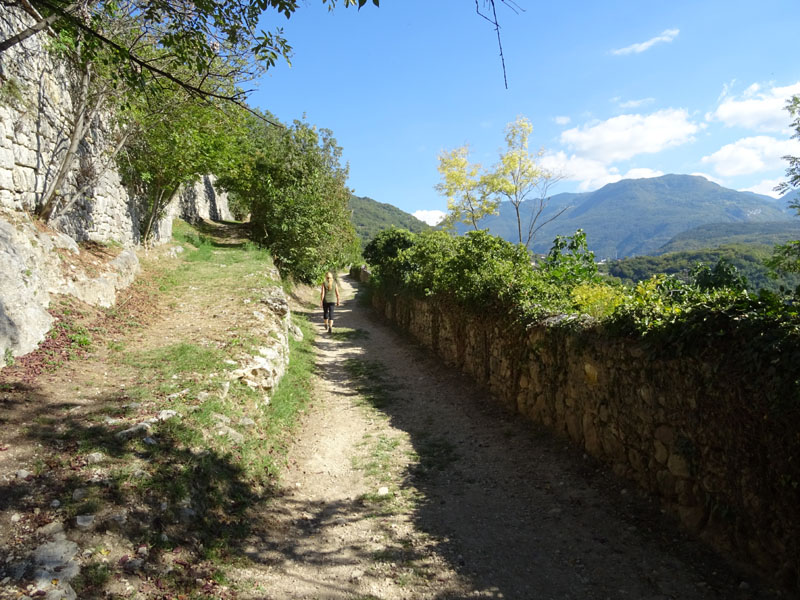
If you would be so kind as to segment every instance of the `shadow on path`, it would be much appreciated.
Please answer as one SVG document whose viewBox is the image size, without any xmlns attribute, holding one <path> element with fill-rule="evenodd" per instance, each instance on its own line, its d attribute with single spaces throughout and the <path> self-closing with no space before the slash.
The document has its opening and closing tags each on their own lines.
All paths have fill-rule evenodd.
<svg viewBox="0 0 800 600">
<path fill-rule="evenodd" d="M 380 385 L 389 391 L 375 406 L 389 417 L 392 426 L 407 433 L 419 459 L 405 469 L 403 485 L 422 492 L 413 516 L 417 528 L 431 535 L 454 568 L 469 580 L 481 597 L 512 598 L 636 599 L 701 598 L 737 599 L 775 597 L 753 580 L 680 532 L 652 500 L 640 493 L 633 483 L 617 480 L 610 471 L 568 443 L 529 422 L 503 411 L 484 391 L 458 373 L 443 367 L 437 358 L 381 322 L 375 314 L 356 299 L 346 302 L 337 315 L 336 325 L 344 330 L 320 336 L 319 347 L 337 350 L 337 362 L 324 367 L 320 375 L 335 384 L 341 394 L 354 395 L 359 387 L 346 368 L 348 358 L 383 365 L 381 381 L 362 382 L 366 387 Z M 309 314 L 314 323 L 322 323 L 318 310 Z M 347 283 L 356 289 L 360 284 L 348 278 Z M 374 375 L 382 370 L 366 369 Z"/>
</svg>

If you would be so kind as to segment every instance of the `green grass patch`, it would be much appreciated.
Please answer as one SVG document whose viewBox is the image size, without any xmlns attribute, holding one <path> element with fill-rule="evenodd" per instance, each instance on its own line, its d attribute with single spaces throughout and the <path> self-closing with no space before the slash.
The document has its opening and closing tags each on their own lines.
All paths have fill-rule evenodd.
<svg viewBox="0 0 800 600">
<path fill-rule="evenodd" d="M 157 371 L 163 378 L 174 374 L 194 372 L 199 373 L 207 373 L 230 369 L 229 365 L 224 362 L 227 357 L 225 353 L 218 349 L 201 346 L 184 342 L 146 351 L 128 353 L 125 358 L 125 363 L 131 366 Z"/>
<path fill-rule="evenodd" d="M 331 336 L 334 340 L 340 341 L 349 342 L 367 339 L 369 336 L 369 332 L 359 328 L 354 329 L 348 328 L 335 328 Z"/>
<path fill-rule="evenodd" d="M 272 475 L 278 474 L 279 469 L 276 459 L 284 459 L 286 448 L 286 433 L 294 427 L 300 413 L 311 400 L 312 380 L 316 365 L 316 358 L 313 348 L 314 331 L 307 319 L 298 315 L 294 315 L 294 321 L 304 333 L 303 342 L 291 339 L 289 343 L 291 360 L 269 404 L 265 409 L 266 428 L 265 438 L 262 443 L 269 452 L 262 455 L 260 464 Z"/>
<path fill-rule="evenodd" d="M 397 447 L 400 443 L 399 439 L 381 435 L 376 438 L 369 436 L 365 436 L 364 445 L 367 449 L 365 456 L 353 458 L 353 464 L 354 468 L 361 470 L 369 477 L 378 483 L 388 483 L 392 481 L 392 466 Z"/>
<path fill-rule="evenodd" d="M 134 545 L 147 544 L 155 558 L 161 550 L 179 548 L 195 563 L 203 560 L 209 578 L 218 584 L 226 583 L 226 567 L 241 559 L 241 543 L 249 535 L 253 513 L 268 497 L 285 464 L 288 446 L 299 415 L 311 400 L 316 358 L 313 350 L 314 330 L 305 318 L 295 315 L 294 321 L 304 333 L 303 341 L 289 340 L 291 360 L 280 383 L 270 397 L 238 380 L 227 380 L 232 360 L 256 354 L 259 347 L 275 342 L 258 328 L 234 325 L 223 345 L 193 343 L 173 338 L 161 347 L 144 350 L 129 341 L 109 342 L 108 374 L 126 385 L 108 393 L 95 408 L 74 414 L 46 415 L 30 420 L 25 431 L 55 450 L 42 471 L 57 468 L 66 475 L 53 490 L 69 518 L 92 513 L 100 524 L 119 514 L 127 515 L 127 521 L 114 521 L 116 530 Z M 190 251 L 158 275 L 161 305 L 178 305 L 186 293 L 215 302 L 220 289 L 237 300 L 253 303 L 240 309 L 245 315 L 254 310 L 270 310 L 257 301 L 276 284 L 270 279 L 271 259 L 266 252 L 252 244 L 225 245 L 176 220 L 176 238 Z M 99 597 L 120 568 L 113 562 L 107 571 L 102 564 L 90 563 L 76 584 L 80 597 Z M 184 579 L 178 570 L 164 575 L 165 597 L 204 597 L 195 584 L 196 578 Z M 78 348 L 95 332 L 66 324 L 62 330 Z M 146 421 L 151 429 L 128 439 L 117 438 L 117 432 Z M 167 408 L 178 414 L 163 421 L 151 419 Z M 87 483 L 95 473 L 102 473 L 102 484 Z M 103 452 L 101 459 L 86 458 L 93 452 Z M 87 489 L 73 497 L 76 488 Z M 113 316 L 123 311 L 109 308 Z"/>
<path fill-rule="evenodd" d="M 392 392 L 398 389 L 398 383 L 391 380 L 386 367 L 382 363 L 358 358 L 352 358 L 345 361 L 344 366 L 349 375 L 354 379 L 357 391 L 364 400 L 372 406 L 379 409 L 388 405 L 392 400 Z"/>
</svg>

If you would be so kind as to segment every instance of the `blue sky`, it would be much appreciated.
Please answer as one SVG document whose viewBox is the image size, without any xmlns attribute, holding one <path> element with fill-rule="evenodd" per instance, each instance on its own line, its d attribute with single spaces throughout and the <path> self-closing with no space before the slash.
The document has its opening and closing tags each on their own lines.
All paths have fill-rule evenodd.
<svg viewBox="0 0 800 600">
<path fill-rule="evenodd" d="M 728 188 L 769 193 L 785 174 L 785 154 L 800 155 L 800 141 L 791 139 L 786 99 L 800 92 L 800 65 L 795 52 L 800 23 L 798 0 L 672 0 L 668 2 L 562 0 L 558 2 L 516 0 L 524 11 L 517 14 L 497 1 L 509 87 L 505 90 L 495 31 L 477 15 L 472 0 L 381 0 L 381 6 L 328 11 L 319 0 L 306 0 L 288 21 L 278 16 L 263 26 L 281 26 L 294 50 L 291 67 L 283 63 L 267 72 L 250 98 L 250 104 L 269 110 L 285 122 L 304 118 L 311 124 L 332 130 L 350 167 L 349 185 L 354 192 L 425 217 L 447 209 L 447 201 L 433 189 L 440 179 L 437 158 L 440 153 L 469 143 L 471 160 L 491 168 L 503 147 L 505 126 L 522 114 L 534 124 L 531 146 L 544 148 L 543 165 L 565 177 L 550 193 L 590 191 L 622 178 L 655 176 L 667 173 L 701 174 Z"/>
</svg>

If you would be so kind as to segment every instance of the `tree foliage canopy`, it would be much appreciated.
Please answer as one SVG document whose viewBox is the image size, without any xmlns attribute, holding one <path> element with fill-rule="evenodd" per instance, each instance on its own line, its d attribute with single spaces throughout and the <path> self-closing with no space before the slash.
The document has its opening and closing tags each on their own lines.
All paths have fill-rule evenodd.
<svg viewBox="0 0 800 600">
<path fill-rule="evenodd" d="M 250 117 L 247 133 L 240 141 L 236 159 L 227 174 L 218 181 L 250 208 L 253 236 L 270 250 L 281 273 L 311 284 L 327 270 L 338 268 L 357 258 L 360 246 L 350 219 L 348 204 L 350 192 L 346 185 L 347 168 L 340 164 L 341 150 L 329 130 L 316 128 L 297 120 L 291 127 L 278 130 Z"/>
<path fill-rule="evenodd" d="M 520 116 L 514 122 L 507 124 L 505 133 L 506 151 L 500 155 L 498 163 L 487 176 L 487 186 L 490 193 L 511 203 L 515 210 L 517 226 L 518 242 L 528 248 L 541 227 L 554 220 L 564 212 L 566 207 L 546 219 L 540 220 L 547 204 L 547 197 L 549 189 L 559 178 L 556 174 L 542 167 L 539 160 L 544 154 L 543 148 L 532 154 L 529 148 L 529 139 L 533 132 L 533 125 L 526 117 Z M 530 210 L 528 218 L 523 217 L 520 208 L 523 202 L 534 201 L 536 205 Z"/>
<path fill-rule="evenodd" d="M 549 188 L 561 178 L 556 174 L 543 168 L 538 161 L 545 151 L 530 153 L 529 140 L 534 127 L 527 118 L 520 116 L 506 127 L 506 150 L 500 155 L 498 163 L 490 170 L 483 170 L 481 165 L 469 162 L 469 147 L 465 146 L 440 153 L 438 167 L 442 180 L 435 188 L 448 199 L 448 214 L 444 223 L 452 227 L 457 223 L 471 225 L 477 232 L 479 220 L 487 216 L 499 214 L 501 200 L 508 201 L 515 209 L 518 243 L 528 248 L 541 227 L 554 220 L 565 211 L 566 207 L 542 219 L 547 204 Z M 534 201 L 536 205 L 525 211 L 521 209 L 522 203 Z"/>
<path fill-rule="evenodd" d="M 438 192 L 447 198 L 448 214 L 444 223 L 451 226 L 458 222 L 470 225 L 477 231 L 480 218 L 497 213 L 498 200 L 491 198 L 486 176 L 481 174 L 481 165 L 469 162 L 469 147 L 465 145 L 450 151 L 443 151 L 439 156 L 439 164 L 438 168 L 442 181 L 435 186 Z"/>
<path fill-rule="evenodd" d="M 773 255 L 767 264 L 771 268 L 777 271 L 793 273 L 800 273 L 800 240 L 795 240 L 782 245 L 777 246 Z M 776 190 L 784 193 L 800 189 L 800 157 L 786 156 L 783 158 L 789 162 L 786 172 L 787 180 L 778 186 Z M 792 137 L 800 140 L 800 96 L 795 95 L 788 103 L 786 107 L 792 118 L 792 126 L 795 131 Z M 800 214 L 800 198 L 797 198 L 788 205 Z"/>
</svg>

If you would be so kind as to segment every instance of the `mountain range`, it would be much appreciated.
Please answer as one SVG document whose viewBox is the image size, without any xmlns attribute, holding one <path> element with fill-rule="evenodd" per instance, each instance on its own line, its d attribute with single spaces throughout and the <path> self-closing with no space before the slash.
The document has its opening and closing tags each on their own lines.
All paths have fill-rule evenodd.
<svg viewBox="0 0 800 600">
<path fill-rule="evenodd" d="M 415 233 L 431 228 L 430 226 L 411 215 L 392 205 L 376 201 L 368 197 L 362 197 L 351 195 L 349 205 L 351 212 L 351 221 L 361 241 L 363 247 L 368 242 L 379 232 L 392 226 L 409 230 Z"/>
<path fill-rule="evenodd" d="M 791 222 L 797 214 L 788 208 L 787 198 L 776 199 L 769 196 L 727 189 L 700 176 L 680 175 L 665 175 L 657 178 L 621 180 L 589 193 L 562 193 L 550 197 L 540 219 L 541 223 L 564 208 L 563 214 L 539 230 L 531 245 L 533 252 L 547 253 L 556 235 L 570 235 L 580 228 L 586 232 L 589 248 L 594 251 L 597 259 L 655 254 L 676 236 L 695 228 L 712 224 L 743 224 L 739 232 L 744 234 L 750 225 L 763 228 L 765 223 Z M 512 204 L 505 202 L 500 205 L 499 214 L 486 217 L 479 222 L 479 227 L 510 241 L 518 241 L 516 216 Z M 523 224 L 537 204 L 535 200 L 522 203 Z M 462 233 L 470 228 L 459 224 L 458 231 Z"/>
</svg>

